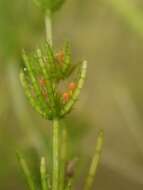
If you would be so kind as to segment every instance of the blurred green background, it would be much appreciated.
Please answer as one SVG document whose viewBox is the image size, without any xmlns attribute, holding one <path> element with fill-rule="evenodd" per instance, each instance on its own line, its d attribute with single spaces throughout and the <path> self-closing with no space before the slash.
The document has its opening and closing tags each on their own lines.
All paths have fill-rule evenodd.
<svg viewBox="0 0 143 190">
<path fill-rule="evenodd" d="M 68 0 L 60 12 L 55 14 L 53 26 L 54 34 L 54 43 L 57 48 L 62 47 L 65 40 L 71 40 L 74 56 L 76 59 L 85 58 L 89 61 L 88 70 L 88 75 L 85 87 L 82 93 L 81 98 L 75 108 L 74 113 L 69 116 L 66 122 L 71 141 L 70 146 L 71 154 L 79 156 L 81 162 L 76 183 L 77 189 L 81 189 L 83 179 L 87 172 L 87 168 L 89 160 L 94 153 L 97 133 L 100 128 L 104 129 L 105 133 L 105 140 L 104 149 L 100 166 L 96 177 L 94 189 L 102 190 L 104 189 L 109 190 L 118 189 L 127 190 L 139 190 L 143 189 L 143 88 L 142 84 L 143 78 L 143 0 Z M 19 82 L 19 78 L 18 74 L 21 61 L 21 52 L 23 48 L 31 50 L 41 43 L 45 38 L 43 15 L 34 5 L 31 0 L 0 0 L 0 190 L 26 190 L 27 188 L 21 175 L 15 154 L 16 150 L 22 150 L 26 152 L 27 158 L 30 161 L 32 169 L 38 171 L 39 157 L 47 152 L 50 147 L 51 130 L 49 122 L 43 121 L 35 111 L 33 111 L 24 96 Z"/>
</svg>

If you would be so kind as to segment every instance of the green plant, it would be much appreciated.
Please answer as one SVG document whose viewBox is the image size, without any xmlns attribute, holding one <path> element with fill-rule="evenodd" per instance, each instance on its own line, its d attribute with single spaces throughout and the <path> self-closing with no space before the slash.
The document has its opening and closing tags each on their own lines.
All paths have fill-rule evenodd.
<svg viewBox="0 0 143 190">
<path fill-rule="evenodd" d="M 69 42 L 67 42 L 62 50 L 56 53 L 53 46 L 52 33 L 52 16 L 54 12 L 58 10 L 63 4 L 65 0 L 33 0 L 41 9 L 45 14 L 46 37 L 46 41 L 41 47 L 36 49 L 33 53 L 29 54 L 30 53 L 23 52 L 23 58 L 24 62 L 20 74 L 20 79 L 26 95 L 32 105 L 39 114 L 44 118 L 52 121 L 53 125 L 53 148 L 52 146 L 53 151 L 52 160 L 53 158 L 52 167 L 52 176 L 48 177 L 45 157 L 41 157 L 41 164 L 40 168 L 41 178 L 41 190 L 47 190 L 51 189 L 54 190 L 67 190 L 72 188 L 73 170 L 68 168 L 67 161 L 67 156 L 66 152 L 67 146 L 66 139 L 67 133 L 65 128 L 61 126 L 60 121 L 65 118 L 67 114 L 71 112 L 73 107 L 79 96 L 85 80 L 87 67 L 87 61 L 85 60 L 81 61 L 76 64 L 73 64 L 71 49 Z M 103 142 L 103 132 L 100 131 L 97 141 L 96 152 L 95 156 L 93 158 L 87 179 L 85 185 L 85 190 L 91 189 L 99 160 Z M 30 171 L 25 160 L 21 154 L 18 154 L 19 161 L 26 177 L 28 182 L 30 190 L 36 190 L 37 188 L 34 182 Z"/>
</svg>

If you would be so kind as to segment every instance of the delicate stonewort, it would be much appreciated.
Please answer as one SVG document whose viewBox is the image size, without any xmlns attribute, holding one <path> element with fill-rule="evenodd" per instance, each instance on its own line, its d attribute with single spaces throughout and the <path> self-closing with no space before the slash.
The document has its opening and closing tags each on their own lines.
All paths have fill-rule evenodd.
<svg viewBox="0 0 143 190">
<path fill-rule="evenodd" d="M 25 91 L 25 93 L 31 104 L 40 115 L 45 118 L 53 121 L 52 136 L 53 143 L 52 146 L 52 171 L 49 171 L 49 174 L 52 174 L 52 179 L 48 175 L 46 165 L 46 161 L 44 157 L 41 160 L 40 172 L 41 180 L 41 186 L 37 186 L 33 180 L 31 173 L 25 161 L 22 156 L 19 156 L 19 160 L 22 167 L 24 173 L 27 179 L 30 190 L 35 190 L 39 189 L 44 190 L 72 190 L 72 181 L 76 160 L 69 162 L 66 169 L 67 155 L 66 129 L 64 126 L 60 126 L 60 120 L 66 116 L 72 109 L 75 103 L 78 99 L 85 80 L 87 67 L 87 61 L 77 62 L 80 64 L 73 64 L 71 53 L 71 48 L 69 43 L 66 43 L 64 48 L 56 54 L 53 47 L 52 34 L 52 14 L 62 6 L 65 0 L 34 0 L 35 3 L 44 11 L 45 15 L 46 37 L 46 43 L 40 48 L 36 49 L 32 54 L 28 55 L 24 52 L 23 54 L 24 66 L 21 71 L 20 75 L 21 81 Z M 87 184 L 84 190 L 90 190 L 93 182 L 93 177 L 95 176 L 97 164 L 99 160 L 99 156 L 101 148 L 102 142 L 102 138 L 99 138 L 97 145 L 96 151 L 97 153 L 94 158 L 89 172 L 89 176 L 87 180 Z M 63 94 L 62 90 L 64 87 L 67 88 Z M 73 80 L 69 83 L 68 82 L 69 80 Z M 64 85 L 68 83 L 68 85 Z"/>
</svg>

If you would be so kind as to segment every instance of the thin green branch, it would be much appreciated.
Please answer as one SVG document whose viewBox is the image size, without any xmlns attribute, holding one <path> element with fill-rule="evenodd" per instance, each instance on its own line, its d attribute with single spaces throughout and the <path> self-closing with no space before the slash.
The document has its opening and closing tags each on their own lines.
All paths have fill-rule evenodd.
<svg viewBox="0 0 143 190">
<path fill-rule="evenodd" d="M 65 45 L 64 50 L 64 56 L 65 54 L 64 61 L 64 65 L 63 69 L 64 75 L 66 73 L 69 68 L 69 67 L 71 64 L 71 48 L 69 43 L 68 41 Z"/>
<path fill-rule="evenodd" d="M 48 92 L 48 97 L 50 102 L 52 106 L 52 109 L 54 107 L 53 92 L 52 83 L 51 85 L 52 81 L 50 83 L 49 80 L 50 80 L 49 77 L 48 72 L 46 68 L 45 63 L 43 62 L 41 50 L 39 49 L 37 49 L 37 55 L 39 59 L 39 64 L 41 68 L 42 73 L 44 77 L 46 80 L 45 81 L 45 85 Z"/>
<path fill-rule="evenodd" d="M 52 12 L 49 10 L 47 10 L 45 16 L 45 21 L 46 35 L 46 39 L 47 41 L 50 45 L 51 47 L 53 45 L 52 34 Z"/>
<path fill-rule="evenodd" d="M 31 57 L 28 57 L 24 51 L 23 53 L 23 57 L 27 71 L 28 74 L 32 84 L 34 91 L 35 94 L 38 99 L 38 101 L 36 103 L 40 105 L 45 111 L 47 110 L 47 106 L 45 104 L 44 98 L 43 98 L 41 90 L 37 80 L 35 70 L 33 68 L 34 61 L 33 59 L 35 58 Z"/>
<path fill-rule="evenodd" d="M 18 160 L 20 164 L 24 175 L 26 179 L 30 190 L 36 190 L 35 184 L 32 177 L 31 173 L 25 160 L 21 154 L 19 153 L 17 153 Z"/>
<path fill-rule="evenodd" d="M 29 85 L 27 81 L 28 80 L 26 80 L 23 72 L 21 72 L 20 75 L 20 79 L 22 84 L 25 89 L 25 93 L 27 97 L 32 105 L 36 110 L 36 111 L 42 115 L 42 116 L 46 118 L 46 114 L 42 111 L 41 106 L 42 105 L 40 105 L 36 102 L 34 97 L 33 97 L 31 93 L 31 88 L 30 90 Z"/>
<path fill-rule="evenodd" d="M 95 154 L 92 160 L 91 165 L 89 169 L 89 173 L 85 184 L 84 190 L 91 190 L 92 186 L 93 186 L 94 179 L 97 172 L 97 169 L 100 161 L 101 155 L 103 144 L 104 137 L 103 136 L 103 131 L 100 131 L 98 135 L 97 140 Z"/>
</svg>

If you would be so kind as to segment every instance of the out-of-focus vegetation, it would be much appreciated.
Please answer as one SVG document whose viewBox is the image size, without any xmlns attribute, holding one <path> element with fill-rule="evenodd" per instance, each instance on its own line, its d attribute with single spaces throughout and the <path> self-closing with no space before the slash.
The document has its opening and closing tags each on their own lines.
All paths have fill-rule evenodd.
<svg viewBox="0 0 143 190">
<path fill-rule="evenodd" d="M 78 173 L 82 178 L 86 171 L 90 155 L 93 155 L 95 142 L 98 129 L 102 127 L 105 131 L 105 142 L 102 162 L 99 168 L 95 186 L 98 189 L 124 189 L 134 189 L 139 190 L 143 188 L 143 182 L 142 178 L 143 172 L 143 142 L 142 138 L 143 130 L 143 121 L 142 117 L 143 111 L 143 89 L 142 85 L 143 75 L 143 58 L 142 54 L 143 46 L 143 2 L 140 0 L 94 0 L 87 1 L 83 0 L 69 0 L 60 13 L 55 14 L 54 19 L 54 42 L 57 47 L 62 47 L 64 40 L 70 39 L 74 50 L 74 56 L 86 58 L 89 62 L 88 77 L 85 88 L 80 101 L 76 107 L 74 113 L 70 116 L 66 122 L 71 135 L 70 138 L 71 153 L 74 158 L 73 151 L 82 161 L 78 166 L 79 172 Z M 29 163 L 31 159 L 31 167 L 37 171 L 36 179 L 38 179 L 38 171 L 39 156 L 50 150 L 50 126 L 48 122 L 42 120 L 31 108 L 23 95 L 19 82 L 18 70 L 21 62 L 21 51 L 23 48 L 32 49 L 45 39 L 43 16 L 30 0 L 1 0 L 0 3 L 0 105 L 0 190 L 16 189 L 26 189 L 25 184 L 22 180 L 15 154 L 17 148 L 27 152 Z M 77 184 L 80 189 L 81 181 L 77 180 Z M 79 168 L 83 168 L 82 172 Z"/>
</svg>

